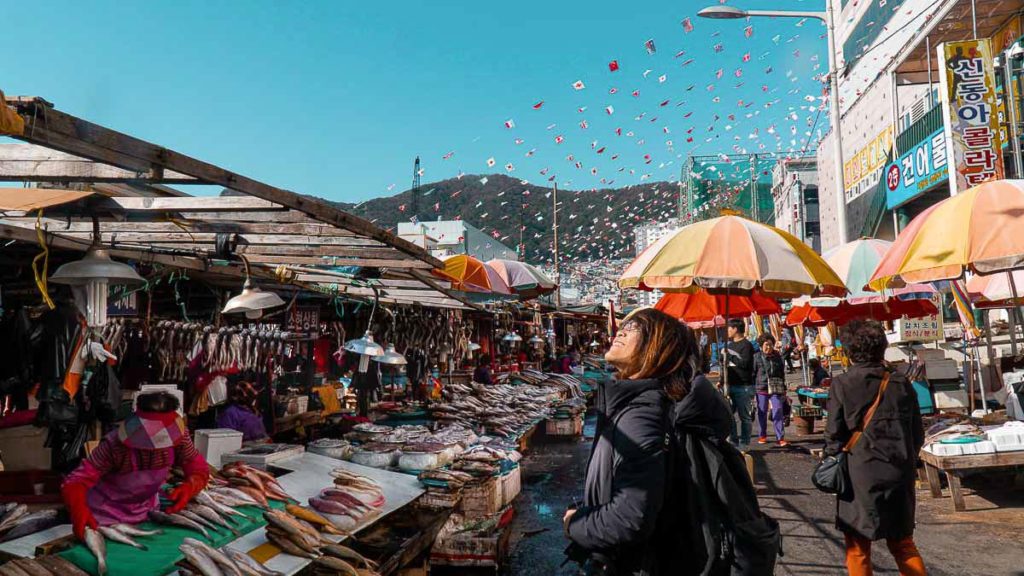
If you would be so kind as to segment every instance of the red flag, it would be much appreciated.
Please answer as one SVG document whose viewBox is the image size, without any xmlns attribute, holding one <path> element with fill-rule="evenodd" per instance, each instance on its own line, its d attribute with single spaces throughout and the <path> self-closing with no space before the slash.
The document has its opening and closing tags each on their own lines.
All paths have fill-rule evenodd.
<svg viewBox="0 0 1024 576">
<path fill-rule="evenodd" d="M 689 17 L 685 17 L 681 22 L 683 28 L 686 33 L 692 32 L 695 29 Z"/>
<path fill-rule="evenodd" d="M 614 72 L 618 70 L 619 69 L 619 65 L 617 61 L 618 60 L 612 60 L 608 65 L 610 72 Z"/>
<path fill-rule="evenodd" d="M 544 103 L 544 101 L 540 101 L 538 102 L 532 106 L 533 109 L 538 110 L 541 108 Z"/>
<path fill-rule="evenodd" d="M 749 26 L 745 27 L 744 32 L 745 37 L 749 38 L 752 37 L 753 33 L 753 28 L 752 26 Z"/>
</svg>

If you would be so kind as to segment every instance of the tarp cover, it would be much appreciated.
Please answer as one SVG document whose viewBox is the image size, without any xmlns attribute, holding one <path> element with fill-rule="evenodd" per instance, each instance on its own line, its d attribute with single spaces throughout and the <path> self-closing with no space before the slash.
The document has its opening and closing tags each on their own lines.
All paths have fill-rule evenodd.
<svg viewBox="0 0 1024 576">
<path fill-rule="evenodd" d="M 0 188 L 0 211 L 29 211 L 74 202 L 93 194 L 93 192 L 87 191 L 36 188 Z M 0 106 L 0 111 L 4 107 Z"/>
</svg>

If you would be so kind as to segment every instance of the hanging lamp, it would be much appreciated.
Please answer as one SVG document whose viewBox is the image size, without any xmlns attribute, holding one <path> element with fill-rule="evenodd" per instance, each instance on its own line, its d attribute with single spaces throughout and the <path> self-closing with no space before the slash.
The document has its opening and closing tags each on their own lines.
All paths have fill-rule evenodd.
<svg viewBox="0 0 1024 576">
<path fill-rule="evenodd" d="M 245 255 L 239 255 L 244 264 L 245 276 L 242 292 L 228 300 L 221 312 L 227 314 L 244 313 L 247 319 L 257 319 L 262 316 L 263 310 L 283 305 L 285 302 L 276 293 L 264 291 L 252 284 L 250 273 L 250 265 Z"/>
</svg>

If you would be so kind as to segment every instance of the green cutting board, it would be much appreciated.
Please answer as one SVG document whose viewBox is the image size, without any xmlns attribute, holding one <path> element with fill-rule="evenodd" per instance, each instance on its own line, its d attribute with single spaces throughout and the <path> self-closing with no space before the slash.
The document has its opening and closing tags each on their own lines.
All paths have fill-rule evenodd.
<svg viewBox="0 0 1024 576">
<path fill-rule="evenodd" d="M 207 529 L 213 539 L 209 540 L 198 533 L 193 531 L 171 526 L 160 525 L 146 521 L 138 526 L 143 530 L 162 529 L 164 534 L 148 537 L 134 537 L 136 541 L 148 547 L 146 552 L 121 543 L 106 541 L 108 576 L 161 576 L 172 572 L 178 568 L 174 565 L 184 557 L 178 549 L 183 540 L 190 537 L 210 544 L 218 548 L 235 540 L 239 537 L 225 530 L 216 532 Z M 58 554 L 93 576 L 97 575 L 97 560 L 84 544 L 80 543 Z M 251 505 L 237 509 L 254 520 L 241 520 L 234 528 L 242 535 L 264 527 L 266 523 L 262 516 L 262 510 Z M 273 501 L 269 502 L 273 508 L 285 508 L 283 503 Z"/>
</svg>

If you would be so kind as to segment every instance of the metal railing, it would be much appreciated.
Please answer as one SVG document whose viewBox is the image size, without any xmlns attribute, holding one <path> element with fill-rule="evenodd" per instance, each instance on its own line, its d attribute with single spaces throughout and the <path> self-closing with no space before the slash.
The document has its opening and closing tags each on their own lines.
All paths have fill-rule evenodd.
<svg viewBox="0 0 1024 576">
<path fill-rule="evenodd" d="M 895 140 L 897 154 L 901 154 L 920 142 L 942 126 L 943 122 L 941 105 L 936 105 L 927 112 L 898 135 Z"/>
</svg>

